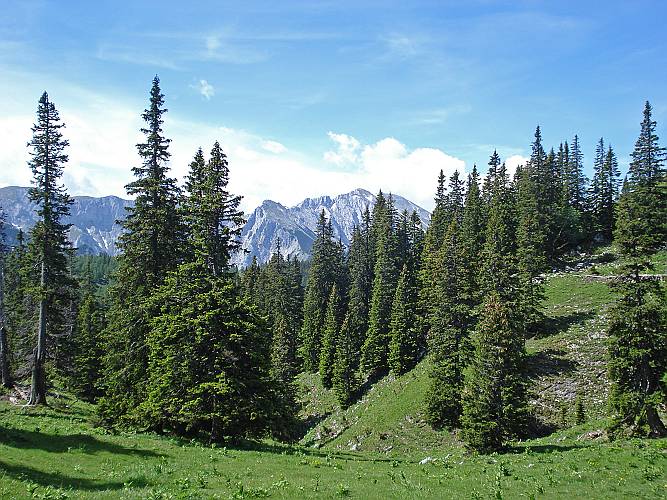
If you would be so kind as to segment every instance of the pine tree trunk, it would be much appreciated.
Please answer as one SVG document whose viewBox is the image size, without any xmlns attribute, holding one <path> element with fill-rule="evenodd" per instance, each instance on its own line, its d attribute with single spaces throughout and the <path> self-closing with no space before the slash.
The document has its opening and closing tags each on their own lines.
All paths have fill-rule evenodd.
<svg viewBox="0 0 667 500">
<path fill-rule="evenodd" d="M 34 355 L 32 371 L 31 392 L 30 399 L 28 404 L 33 405 L 46 405 L 46 384 L 44 367 L 46 343 L 46 299 L 45 295 L 46 269 L 44 262 L 42 262 L 41 269 L 41 295 L 39 306 L 39 321 L 37 341 L 37 346 L 34 351 Z"/>
<path fill-rule="evenodd" d="M 8 350 L 8 344 L 6 334 L 6 319 L 4 307 L 4 267 L 3 262 L 0 261 L 0 382 L 3 386 L 8 388 L 13 386 L 9 369 Z"/>
<path fill-rule="evenodd" d="M 646 412 L 647 422 L 649 426 L 651 431 L 650 433 L 651 437 L 663 437 L 667 436 L 667 429 L 661 419 L 658 413 L 655 408 L 651 406 L 646 406 Z"/>
</svg>

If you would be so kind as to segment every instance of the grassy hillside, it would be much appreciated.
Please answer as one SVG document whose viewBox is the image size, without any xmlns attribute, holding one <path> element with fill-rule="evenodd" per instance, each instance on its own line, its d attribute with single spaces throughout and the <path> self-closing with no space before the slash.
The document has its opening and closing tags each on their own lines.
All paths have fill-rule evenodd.
<svg viewBox="0 0 667 500">
<path fill-rule="evenodd" d="M 21 408 L 0 401 L 0 498 L 342 498 L 667 498 L 667 440 L 639 440 L 608 442 L 603 431 L 607 391 L 605 327 L 614 296 L 605 282 L 592 276 L 590 267 L 576 272 L 551 275 L 546 284 L 545 312 L 548 318 L 543 331 L 527 342 L 533 391 L 532 405 L 548 436 L 515 444 L 511 452 L 503 455 L 475 456 L 467 452 L 454 433 L 434 431 L 423 421 L 422 400 L 428 381 L 428 360 L 403 377 L 387 377 L 370 388 L 361 400 L 344 412 L 339 409 L 331 392 L 322 388 L 316 375 L 300 375 L 304 415 L 311 428 L 297 447 L 264 442 L 224 448 L 153 435 L 111 434 L 93 426 L 95 408 L 63 395 L 51 398 L 50 409 Z M 572 428 L 576 396 L 583 398 L 588 421 Z M 595 273 L 615 274 L 616 262 L 596 263 Z"/>
<path fill-rule="evenodd" d="M 546 432 L 573 424 L 575 403 L 578 396 L 582 399 L 588 418 L 597 419 L 605 415 L 608 389 L 605 334 L 608 310 L 615 297 L 606 282 L 588 278 L 590 270 L 586 269 L 576 273 L 557 273 L 547 278 L 545 290 L 545 327 L 538 335 L 527 341 L 529 373 L 532 384 L 532 406 L 540 424 L 540 432 Z M 338 409 L 331 394 L 322 388 L 314 375 L 303 376 L 301 381 L 304 386 L 305 415 L 320 421 L 303 439 L 302 444 L 336 450 L 356 450 L 382 452 L 390 455 L 417 452 L 443 446 L 459 446 L 455 436 L 442 432 L 435 432 L 424 421 L 422 413 L 423 395 L 428 384 L 428 359 L 419 364 L 415 370 L 399 378 L 387 377 L 372 387 L 358 403 L 344 411 Z"/>
<path fill-rule="evenodd" d="M 31 498 L 54 499 L 77 498 L 135 498 L 156 499 L 185 498 L 367 498 L 664 498 L 667 493 L 667 440 L 627 441 L 609 444 L 593 438 L 596 425 L 579 427 L 541 439 L 519 444 L 507 455 L 469 456 L 460 448 L 443 445 L 423 453 L 407 453 L 399 458 L 371 452 L 337 452 L 259 443 L 253 448 L 221 448 L 150 435 L 108 435 L 90 425 L 91 407 L 62 397 L 49 409 L 22 409 L 0 402 L 0 498 Z"/>
</svg>

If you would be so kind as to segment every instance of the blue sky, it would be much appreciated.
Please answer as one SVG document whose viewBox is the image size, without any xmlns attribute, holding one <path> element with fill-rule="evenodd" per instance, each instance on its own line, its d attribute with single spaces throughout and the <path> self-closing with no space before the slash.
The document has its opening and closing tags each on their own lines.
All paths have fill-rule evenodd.
<svg viewBox="0 0 667 500">
<path fill-rule="evenodd" d="M 614 145 L 624 167 L 638 133 L 644 99 L 653 102 L 659 135 L 664 136 L 667 117 L 667 37 L 664 32 L 667 4 L 663 1 L 430 1 L 424 2 L 334 1 L 223 2 L 215 1 L 54 1 L 4 0 L 0 28 L 0 132 L 4 142 L 0 158 L 0 185 L 27 183 L 26 146 L 39 94 L 47 89 L 61 113 L 71 145 L 66 183 L 74 194 L 124 194 L 123 185 L 130 180 L 130 167 L 138 161 L 134 147 L 152 76 L 159 74 L 169 110 L 165 130 L 173 140 L 173 174 L 182 176 L 197 145 L 209 149 L 216 138 L 229 154 L 234 188 L 246 196 L 245 209 L 250 209 L 266 197 L 291 205 L 306 196 L 334 194 L 358 187 L 396 191 L 429 208 L 437 170 L 485 165 L 494 147 L 514 166 L 527 155 L 535 126 L 540 123 L 547 146 L 580 134 L 588 170 L 599 136 Z"/>
</svg>

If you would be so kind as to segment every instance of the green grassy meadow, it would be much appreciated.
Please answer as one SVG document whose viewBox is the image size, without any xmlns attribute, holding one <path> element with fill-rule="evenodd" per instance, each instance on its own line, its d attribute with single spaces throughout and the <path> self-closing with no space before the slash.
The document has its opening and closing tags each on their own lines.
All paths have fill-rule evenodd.
<svg viewBox="0 0 667 500">
<path fill-rule="evenodd" d="M 411 372 L 397 378 L 388 376 L 368 389 L 354 406 L 340 411 L 331 393 L 323 389 L 315 375 L 300 375 L 302 417 L 311 427 L 300 442 L 291 446 L 265 441 L 223 447 L 149 434 L 112 434 L 95 425 L 95 408 L 66 394 L 52 394 L 49 408 L 27 408 L 0 401 L 0 498 L 131 498 L 154 499 L 189 498 L 355 498 L 366 499 L 459 498 L 500 499 L 527 498 L 667 498 L 667 440 L 624 440 L 609 442 L 604 431 L 608 381 L 605 368 L 607 315 L 615 296 L 604 282 L 587 279 L 588 271 L 552 275 L 546 282 L 545 312 L 548 318 L 544 330 L 527 342 L 533 406 L 543 437 L 512 444 L 508 453 L 480 456 L 468 453 L 455 432 L 437 431 L 426 424 L 421 413 L 423 393 L 428 383 L 428 361 L 423 361 Z M 584 402 L 587 422 L 574 427 L 574 407 L 577 396 Z"/>
</svg>

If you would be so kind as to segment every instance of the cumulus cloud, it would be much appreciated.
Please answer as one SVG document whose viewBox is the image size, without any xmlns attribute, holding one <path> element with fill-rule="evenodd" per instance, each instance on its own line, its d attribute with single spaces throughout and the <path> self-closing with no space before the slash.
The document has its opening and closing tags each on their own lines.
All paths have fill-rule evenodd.
<svg viewBox="0 0 667 500">
<path fill-rule="evenodd" d="M 433 207 L 433 196 L 438 173 L 442 169 L 446 175 L 450 175 L 456 170 L 464 174 L 465 165 L 463 161 L 435 148 L 418 148 L 411 150 L 404 144 L 394 138 L 384 138 L 373 144 L 363 145 L 354 137 L 344 134 L 329 132 L 329 136 L 337 145 L 336 150 L 325 153 L 324 159 L 336 165 L 346 164 L 353 166 L 347 171 L 352 173 L 356 185 L 349 188 L 362 187 L 375 192 L 380 189 L 400 194 L 429 210 Z"/>
<path fill-rule="evenodd" d="M 327 134 L 332 141 L 336 144 L 336 151 L 328 151 L 324 153 L 324 160 L 335 165 L 339 166 L 356 163 L 358 159 L 358 154 L 360 146 L 360 142 L 355 138 L 345 134 L 339 134 L 329 131 Z"/>
<path fill-rule="evenodd" d="M 206 79 L 200 79 L 198 83 L 194 85 L 189 86 L 194 89 L 203 96 L 206 100 L 210 100 L 215 94 L 215 90 L 214 86 L 210 84 Z"/>
</svg>

